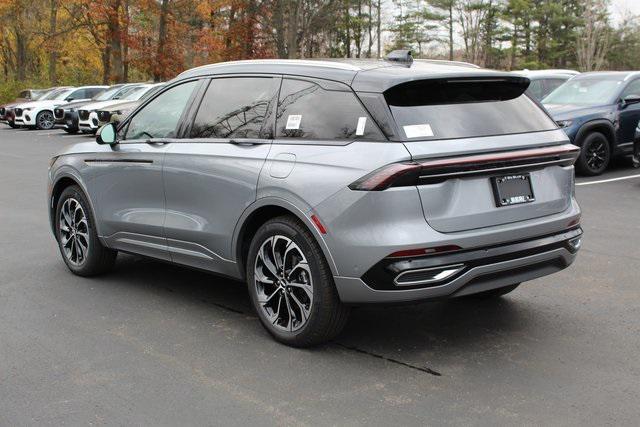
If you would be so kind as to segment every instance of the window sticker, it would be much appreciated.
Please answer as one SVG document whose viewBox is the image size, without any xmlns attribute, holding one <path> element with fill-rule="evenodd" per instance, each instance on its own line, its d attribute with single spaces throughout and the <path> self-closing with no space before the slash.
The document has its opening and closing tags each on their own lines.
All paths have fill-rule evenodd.
<svg viewBox="0 0 640 427">
<path fill-rule="evenodd" d="M 358 120 L 356 131 L 356 136 L 360 136 L 364 135 L 367 118 L 368 117 L 359 117 Z"/>
<path fill-rule="evenodd" d="M 418 125 L 409 125 L 403 126 L 403 129 L 407 138 L 430 137 L 434 136 L 433 130 L 429 124 L 420 124 Z"/>
<path fill-rule="evenodd" d="M 302 117 L 302 115 L 289 115 L 288 118 L 286 125 L 286 129 L 289 130 L 296 130 L 300 128 L 301 121 Z"/>
</svg>

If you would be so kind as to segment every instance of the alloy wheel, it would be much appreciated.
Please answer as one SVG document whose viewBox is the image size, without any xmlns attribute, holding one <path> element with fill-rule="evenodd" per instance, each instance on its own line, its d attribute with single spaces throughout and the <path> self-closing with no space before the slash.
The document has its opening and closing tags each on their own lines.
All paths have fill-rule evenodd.
<svg viewBox="0 0 640 427">
<path fill-rule="evenodd" d="M 68 198 L 64 203 L 60 211 L 59 226 L 61 247 L 66 258 L 72 265 L 77 266 L 81 265 L 88 257 L 89 245 L 89 234 L 87 217 L 80 203 L 75 198 Z"/>
<path fill-rule="evenodd" d="M 600 170 L 604 165 L 606 161 L 607 154 L 605 144 L 607 143 L 603 141 L 596 141 L 588 146 L 587 148 L 585 157 L 589 168 L 594 171 Z"/>
<path fill-rule="evenodd" d="M 50 112 L 46 111 L 44 111 L 39 114 L 37 118 L 38 126 L 42 129 L 50 129 L 54 126 L 55 122 L 54 121 L 54 117 Z"/>
<path fill-rule="evenodd" d="M 269 238 L 261 245 L 256 258 L 254 269 L 254 276 L 257 298 L 260 309 L 271 324 L 278 329 L 291 332 L 301 329 L 308 322 L 313 302 L 313 286 L 310 268 L 304 253 L 297 244 L 287 237 L 280 235 L 276 235 Z"/>
</svg>

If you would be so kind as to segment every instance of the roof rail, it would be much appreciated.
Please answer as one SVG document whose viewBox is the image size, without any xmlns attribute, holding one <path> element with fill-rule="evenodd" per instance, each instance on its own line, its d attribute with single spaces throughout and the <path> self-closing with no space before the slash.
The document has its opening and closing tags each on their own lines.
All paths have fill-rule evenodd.
<svg viewBox="0 0 640 427">
<path fill-rule="evenodd" d="M 387 55 L 385 59 L 386 61 L 399 63 L 409 67 L 413 64 L 413 58 L 410 50 L 406 49 L 401 49 L 399 50 L 395 50 L 391 52 Z"/>
</svg>

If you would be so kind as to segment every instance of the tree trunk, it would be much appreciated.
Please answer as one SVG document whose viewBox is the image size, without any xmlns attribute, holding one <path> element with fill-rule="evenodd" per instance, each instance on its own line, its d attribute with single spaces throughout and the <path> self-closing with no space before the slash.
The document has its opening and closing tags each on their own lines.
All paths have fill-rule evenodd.
<svg viewBox="0 0 640 427">
<path fill-rule="evenodd" d="M 454 51 L 454 32 L 453 9 L 453 2 L 452 0 L 449 4 L 449 23 L 448 21 L 449 29 L 449 60 L 453 61 Z"/>
<path fill-rule="evenodd" d="M 57 49 L 57 44 L 55 41 L 55 34 L 57 30 L 57 19 L 58 5 L 57 0 L 50 0 L 50 8 L 49 31 L 49 39 L 52 43 L 49 47 L 49 56 L 48 73 L 51 86 L 57 86 L 57 58 L 58 54 Z"/>
<path fill-rule="evenodd" d="M 377 25 L 376 29 L 377 41 L 377 59 L 381 58 L 381 0 L 377 0 Z"/>
<path fill-rule="evenodd" d="M 295 0 L 290 3 L 289 16 L 287 30 L 287 56 L 289 59 L 293 59 L 297 57 L 298 53 L 298 33 L 299 23 L 300 1 Z"/>
<path fill-rule="evenodd" d="M 164 52 L 166 44 L 167 34 L 167 20 L 169 8 L 169 0 L 162 0 L 159 21 L 159 33 L 156 57 L 156 63 L 154 69 L 154 73 L 153 77 L 155 82 L 160 82 L 163 76 Z"/>
<path fill-rule="evenodd" d="M 110 79 L 111 81 L 120 82 L 123 80 L 123 71 L 122 48 L 121 38 L 122 38 L 120 22 L 120 12 L 121 0 L 116 0 L 111 4 L 111 8 L 109 12 L 108 29 L 111 47 L 111 53 L 112 57 Z"/>
</svg>

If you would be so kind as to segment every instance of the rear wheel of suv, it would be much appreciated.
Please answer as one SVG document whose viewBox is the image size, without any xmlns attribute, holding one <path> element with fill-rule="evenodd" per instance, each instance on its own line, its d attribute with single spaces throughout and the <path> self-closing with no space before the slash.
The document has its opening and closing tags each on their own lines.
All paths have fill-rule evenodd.
<svg viewBox="0 0 640 427">
<path fill-rule="evenodd" d="M 330 270 L 321 249 L 311 233 L 298 219 L 287 216 L 282 216 L 268 221 L 257 231 L 251 243 L 247 260 L 246 275 L 250 294 L 253 306 L 262 324 L 276 340 L 288 345 L 299 347 L 313 346 L 330 340 L 342 330 L 347 321 L 349 310 L 339 299 Z"/>
<path fill-rule="evenodd" d="M 7 122 L 10 127 L 14 129 L 18 127 L 17 126 L 14 121 L 9 121 Z"/>
<path fill-rule="evenodd" d="M 607 139 L 601 132 L 592 132 L 586 136 L 581 146 L 582 150 L 576 164 L 579 173 L 589 176 L 601 175 L 609 165 L 611 158 L 611 150 Z"/>
<path fill-rule="evenodd" d="M 94 218 L 85 195 L 78 186 L 73 185 L 65 189 L 58 200 L 54 221 L 57 240 L 62 257 L 69 269 L 75 274 L 82 276 L 93 276 L 106 272 L 112 268 L 116 258 L 117 252 L 103 246 L 100 241 L 96 231 Z"/>
<path fill-rule="evenodd" d="M 55 124 L 55 119 L 52 112 L 46 110 L 40 112 L 36 117 L 36 128 L 43 130 L 49 130 L 53 128 Z"/>
</svg>

